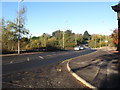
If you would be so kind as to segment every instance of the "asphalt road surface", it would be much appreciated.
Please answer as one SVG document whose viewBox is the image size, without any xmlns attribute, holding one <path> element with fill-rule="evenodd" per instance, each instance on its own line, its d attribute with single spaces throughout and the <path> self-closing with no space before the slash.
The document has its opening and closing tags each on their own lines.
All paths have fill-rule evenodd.
<svg viewBox="0 0 120 90">
<path fill-rule="evenodd" d="M 3 75 L 8 74 L 15 72 L 17 72 L 36 69 L 40 67 L 46 66 L 58 63 L 67 59 L 68 59 L 79 56 L 87 54 L 96 51 L 91 49 L 85 49 L 87 50 L 76 51 L 70 50 L 72 51 L 66 51 L 50 52 L 40 53 L 20 55 L 19 55 L 3 56 L 2 59 L 2 73 Z"/>
<path fill-rule="evenodd" d="M 63 62 L 65 63 L 59 63 L 51 65 L 41 67 L 37 69 L 32 70 L 28 70 L 15 73 L 6 74 L 2 76 L 2 88 L 6 90 L 9 90 L 9 88 L 12 88 L 12 90 L 16 90 L 17 88 L 21 88 L 22 90 L 26 90 L 26 88 L 40 88 L 40 89 L 41 90 L 41 88 L 53 88 L 51 89 L 53 90 L 57 88 L 86 88 L 82 86 L 79 81 L 78 82 L 75 78 L 74 79 L 71 75 L 67 70 L 67 68 L 66 63 L 68 62 Z"/>
</svg>

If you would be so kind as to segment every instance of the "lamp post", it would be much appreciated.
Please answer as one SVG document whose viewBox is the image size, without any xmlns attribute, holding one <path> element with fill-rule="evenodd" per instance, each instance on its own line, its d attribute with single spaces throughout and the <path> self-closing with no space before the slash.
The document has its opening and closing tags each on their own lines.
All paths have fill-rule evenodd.
<svg viewBox="0 0 120 90">
<path fill-rule="evenodd" d="M 118 45 L 117 49 L 119 54 L 120 54 L 120 2 L 118 5 L 112 6 L 112 8 L 116 13 L 117 11 L 117 15 L 118 25 Z"/>
<path fill-rule="evenodd" d="M 18 54 L 20 54 L 20 2 L 24 1 L 22 0 L 18 0 L 18 17 L 16 18 L 18 18 L 17 22 L 18 28 Z"/>
<path fill-rule="evenodd" d="M 19 13 L 20 9 L 19 11 L 20 7 L 19 9 L 20 6 L 19 3 L 21 2 L 18 0 L 18 22 L 17 20 L 18 28 L 18 54 L 20 54 L 20 19 L 19 21 L 20 17 Z"/>
<path fill-rule="evenodd" d="M 20 2 L 25 1 L 23 0 L 18 0 L 18 15 L 17 20 L 18 32 L 18 54 L 20 54 Z"/>
</svg>

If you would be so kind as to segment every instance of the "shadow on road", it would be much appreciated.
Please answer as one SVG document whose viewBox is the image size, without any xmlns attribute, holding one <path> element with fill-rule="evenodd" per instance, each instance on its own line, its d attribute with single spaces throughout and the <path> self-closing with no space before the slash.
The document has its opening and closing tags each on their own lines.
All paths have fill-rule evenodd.
<svg viewBox="0 0 120 90">
<path fill-rule="evenodd" d="M 117 74 L 112 74 L 108 77 L 110 78 L 106 80 L 105 78 L 103 81 L 102 80 L 99 87 L 101 88 L 99 89 L 106 88 L 120 88 L 120 76 Z"/>
<path fill-rule="evenodd" d="M 92 82 L 93 86 L 94 84 L 99 88 L 100 86 L 100 90 L 102 88 L 120 88 L 120 75 L 117 73 L 113 73 L 117 71 L 118 71 L 120 72 L 118 69 L 118 53 L 113 53 L 115 54 L 107 54 L 99 56 L 94 59 L 89 63 L 82 67 L 75 68 L 71 69 L 72 71 L 76 73 L 76 72 L 79 73 L 79 69 L 80 70 L 84 69 L 83 70 L 87 68 L 87 70 L 90 70 L 94 68 L 88 68 L 91 66 L 99 66 L 100 68 L 100 69 L 97 75 L 96 76 L 98 77 L 94 77 L 95 81 L 95 83 L 93 79 L 93 81 L 88 81 L 91 82 Z M 109 69 L 110 71 L 107 70 Z M 86 74 L 85 76 L 87 76 Z M 103 74 L 103 78 L 102 76 Z M 97 61 L 98 60 L 100 61 Z M 97 62 L 94 62 L 95 61 Z"/>
<path fill-rule="evenodd" d="M 109 76 L 108 77 L 107 80 L 105 79 L 101 81 L 101 83 L 100 83 L 100 88 L 120 88 L 120 76 L 119 73 L 112 73 L 112 74 L 109 74 Z M 114 54 L 106 54 L 106 55 L 101 56 L 102 59 L 106 60 L 109 63 L 110 61 L 112 61 L 112 64 L 116 66 L 116 68 L 112 68 L 113 69 L 113 71 L 117 71 L 120 72 L 119 69 L 118 69 L 119 67 L 118 67 L 118 53 L 114 53 Z M 113 61 L 112 60 L 113 60 Z"/>
</svg>

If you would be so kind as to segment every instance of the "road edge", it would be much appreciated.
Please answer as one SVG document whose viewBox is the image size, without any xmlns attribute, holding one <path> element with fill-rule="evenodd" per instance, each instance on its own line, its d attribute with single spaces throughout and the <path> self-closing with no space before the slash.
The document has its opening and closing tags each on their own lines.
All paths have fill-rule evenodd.
<svg viewBox="0 0 120 90">
<path fill-rule="evenodd" d="M 75 73 L 73 72 L 72 71 L 69 65 L 69 61 L 71 61 L 80 57 L 82 56 L 77 56 L 79 57 L 73 57 L 75 58 L 68 59 L 62 62 L 62 63 L 67 62 L 66 66 L 67 64 L 67 69 L 72 76 L 80 82 L 86 87 L 92 89 L 97 90 L 97 87 L 94 86 L 89 83 Z M 90 55 L 88 54 L 93 54 L 97 52 L 97 49 L 96 51 L 85 55 L 81 55 L 83 56 Z"/>
<path fill-rule="evenodd" d="M 92 89 L 96 89 L 98 88 L 94 86 L 89 83 L 82 78 L 72 71 L 70 67 L 69 66 L 69 60 L 67 63 L 67 69 L 73 77 L 79 81 L 88 88 Z"/>
</svg>

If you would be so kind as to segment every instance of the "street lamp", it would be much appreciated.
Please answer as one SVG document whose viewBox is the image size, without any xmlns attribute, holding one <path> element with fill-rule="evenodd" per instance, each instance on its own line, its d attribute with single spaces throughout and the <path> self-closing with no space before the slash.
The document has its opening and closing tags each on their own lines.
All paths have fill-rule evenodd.
<svg viewBox="0 0 120 90">
<path fill-rule="evenodd" d="M 119 5 L 112 6 L 112 9 L 116 12 L 117 12 L 118 25 L 118 45 L 117 49 L 119 54 L 120 54 L 120 3 L 117 4 Z"/>
<path fill-rule="evenodd" d="M 25 1 L 23 0 L 18 0 L 18 22 L 17 20 L 18 28 L 18 54 L 20 54 L 20 2 Z"/>
<path fill-rule="evenodd" d="M 20 12 L 19 8 L 20 4 L 19 6 L 20 1 L 18 0 L 18 18 L 17 22 L 18 26 L 18 54 L 20 54 L 20 21 L 19 18 L 20 20 L 19 10 Z"/>
</svg>

